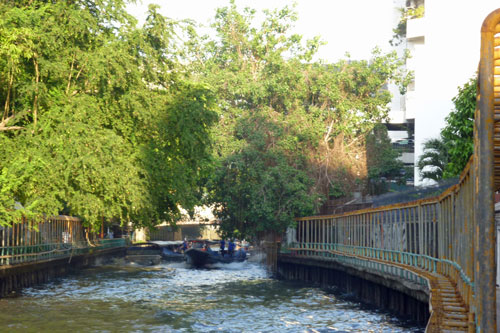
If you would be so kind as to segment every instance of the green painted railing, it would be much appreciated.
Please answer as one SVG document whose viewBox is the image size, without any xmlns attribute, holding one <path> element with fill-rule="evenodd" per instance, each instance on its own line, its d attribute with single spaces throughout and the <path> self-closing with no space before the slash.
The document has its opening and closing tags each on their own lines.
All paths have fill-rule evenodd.
<svg viewBox="0 0 500 333">
<path fill-rule="evenodd" d="M 27 246 L 2 247 L 0 259 L 2 265 L 9 265 L 60 258 L 61 258 L 88 253 L 92 250 L 98 250 L 126 246 L 127 244 L 125 239 L 112 239 L 108 240 L 100 240 L 91 245 L 87 242 L 71 243 L 51 243 Z"/>
<path fill-rule="evenodd" d="M 24 220 L 20 223 L 15 224 L 11 227 L 4 227 L 0 228 L 0 266 L 19 264 L 37 261 L 68 257 L 88 253 L 92 250 L 96 250 L 126 246 L 126 240 L 121 238 L 113 239 L 97 239 L 96 234 L 88 232 L 82 225 L 81 221 L 77 218 L 65 216 L 58 216 L 42 221 L 37 222 Z"/>
<path fill-rule="evenodd" d="M 291 243 L 281 249 L 282 253 L 303 255 L 311 257 L 332 258 L 344 262 L 349 261 L 354 262 L 357 266 L 367 267 L 424 285 L 427 283 L 425 279 L 413 272 L 400 267 L 389 265 L 391 263 L 404 265 L 424 270 L 432 273 L 443 272 L 443 271 L 450 272 L 452 268 L 460 274 L 462 280 L 470 287 L 474 287 L 474 285 L 466 275 L 457 263 L 444 259 L 440 259 L 425 255 L 376 248 L 327 243 Z M 385 261 L 388 264 L 367 260 L 372 259 Z"/>
</svg>

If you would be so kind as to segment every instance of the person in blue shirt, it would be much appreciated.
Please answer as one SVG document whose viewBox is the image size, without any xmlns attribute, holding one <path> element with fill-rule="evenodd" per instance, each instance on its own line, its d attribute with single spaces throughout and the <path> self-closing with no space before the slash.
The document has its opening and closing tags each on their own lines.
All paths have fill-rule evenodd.
<svg viewBox="0 0 500 333">
<path fill-rule="evenodd" d="M 183 250 L 184 253 L 187 249 L 188 247 L 188 245 L 186 238 L 183 242 L 181 249 Z"/>
<path fill-rule="evenodd" d="M 225 243 L 224 239 L 221 239 L 220 242 L 220 250 L 221 256 L 224 256 L 225 250 Z"/>
<path fill-rule="evenodd" d="M 231 240 L 230 239 L 228 246 L 228 254 L 232 257 L 234 253 L 235 247 L 235 243 Z"/>
</svg>

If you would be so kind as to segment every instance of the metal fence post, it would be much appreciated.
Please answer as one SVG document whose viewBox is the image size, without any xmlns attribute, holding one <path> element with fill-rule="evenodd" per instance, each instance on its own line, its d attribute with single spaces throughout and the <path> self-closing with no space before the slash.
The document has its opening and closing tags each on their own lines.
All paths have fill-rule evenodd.
<svg viewBox="0 0 500 333">
<path fill-rule="evenodd" d="M 496 241 L 494 215 L 494 180 L 494 109 L 494 36 L 497 32 L 496 27 L 500 20 L 500 8 L 488 15 L 483 23 L 481 31 L 481 59 L 479 69 L 479 85 L 478 108 L 475 119 L 475 148 L 474 153 L 475 203 L 476 241 L 476 275 L 475 284 L 477 330 L 483 332 L 496 332 L 496 312 L 495 245 Z"/>
</svg>

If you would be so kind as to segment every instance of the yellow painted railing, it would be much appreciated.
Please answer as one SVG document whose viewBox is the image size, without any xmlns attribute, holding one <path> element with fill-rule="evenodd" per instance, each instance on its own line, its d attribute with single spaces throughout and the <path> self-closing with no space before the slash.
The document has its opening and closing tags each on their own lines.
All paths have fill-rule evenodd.
<svg viewBox="0 0 500 333">
<path fill-rule="evenodd" d="M 292 247 L 296 253 L 309 256 L 344 258 L 360 265 L 369 265 L 370 260 L 377 265 L 383 262 L 393 265 L 396 273 L 414 280 L 416 272 L 426 272 L 448 278 L 453 284 L 465 304 L 469 325 L 469 331 L 496 332 L 496 264 L 495 260 L 496 232 L 494 217 L 494 192 L 500 189 L 500 8 L 488 16 L 482 25 L 481 57 L 479 69 L 479 90 L 474 132 L 474 154 L 462 173 L 459 183 L 434 198 L 335 215 L 303 217 L 297 219 L 296 242 Z M 412 274 L 402 273 L 404 267 L 416 268 Z"/>
</svg>

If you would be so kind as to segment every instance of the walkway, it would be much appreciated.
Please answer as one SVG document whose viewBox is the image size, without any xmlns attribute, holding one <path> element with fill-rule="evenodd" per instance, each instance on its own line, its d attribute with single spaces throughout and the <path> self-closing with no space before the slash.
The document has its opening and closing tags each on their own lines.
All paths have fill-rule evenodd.
<svg viewBox="0 0 500 333">
<path fill-rule="evenodd" d="M 443 275 L 408 265 L 385 260 L 377 259 L 367 256 L 352 254 L 347 254 L 343 252 L 333 250 L 311 249 L 304 250 L 304 248 L 296 247 L 298 248 L 289 248 L 288 250 L 300 257 L 310 257 L 341 256 L 345 256 L 373 263 L 374 262 L 387 266 L 394 267 L 398 267 L 407 271 L 412 272 L 426 279 L 430 292 L 430 310 L 431 316 L 427 327 L 426 332 L 442 332 L 446 333 L 457 332 L 465 332 L 473 330 L 473 321 L 469 326 L 468 317 L 468 310 L 461 297 L 456 285 L 450 279 Z M 309 255 L 301 254 L 305 252 Z"/>
</svg>

